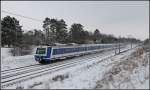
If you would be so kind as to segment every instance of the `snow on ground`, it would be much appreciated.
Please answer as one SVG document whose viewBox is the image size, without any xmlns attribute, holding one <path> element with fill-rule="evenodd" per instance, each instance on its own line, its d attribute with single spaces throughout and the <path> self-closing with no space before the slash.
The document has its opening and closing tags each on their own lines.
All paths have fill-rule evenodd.
<svg viewBox="0 0 150 90">
<path fill-rule="evenodd" d="M 149 89 L 149 55 L 148 57 L 149 53 L 147 52 L 143 52 L 143 50 L 142 49 L 138 49 L 138 50 L 127 57 L 126 58 L 122 58 L 122 61 L 118 62 L 114 62 L 114 64 L 110 70 L 104 73 L 103 78 L 102 78 L 98 81 L 97 82 L 96 88 L 101 89 Z"/>
<path fill-rule="evenodd" d="M 10 54 L 9 52 L 11 48 L 1 48 L 1 60 L 3 60 L 8 57 L 11 56 L 11 52 Z"/>
<path fill-rule="evenodd" d="M 118 88 L 120 87 L 114 87 L 115 85 L 114 86 L 107 84 L 112 82 L 106 82 L 108 78 L 104 78 L 108 76 L 107 73 L 114 69 L 115 65 L 121 65 L 118 63 L 125 62 L 126 59 L 132 59 L 134 58 L 129 58 L 137 49 L 137 48 L 120 54 L 110 58 L 103 60 L 104 56 L 103 58 L 94 58 L 95 61 L 72 67 L 66 69 L 51 73 L 48 75 L 44 75 L 40 77 L 35 78 L 28 81 L 23 82 L 18 84 L 11 87 L 7 87 L 8 89 L 11 88 L 11 89 L 14 88 L 35 89 L 85 89 L 102 88 Z M 121 86 L 120 88 L 139 88 L 143 89 L 148 88 L 149 84 L 148 79 L 149 77 L 148 71 L 144 71 L 145 70 L 149 70 L 149 68 L 148 64 L 147 67 L 142 67 L 144 68 L 138 67 L 132 71 L 137 73 L 130 73 L 122 71 L 122 74 L 120 75 L 129 76 L 130 74 L 130 78 L 134 79 L 129 81 L 133 81 L 132 84 L 136 86 L 132 87 L 128 85 L 132 83 L 129 83 L 122 84 L 119 86 Z M 144 58 L 140 58 L 139 61 L 146 60 L 147 54 L 144 54 L 143 57 Z M 116 80 L 115 84 L 117 85 L 118 83 L 116 82 L 122 78 L 117 78 L 117 75 L 116 78 L 113 79 Z M 105 58 L 106 57 L 109 56 L 106 52 Z M 143 75 L 143 72 L 147 72 L 145 73 Z M 117 67 L 115 70 L 117 69 L 118 71 Z M 143 79 L 141 80 L 138 79 Z M 141 71 L 142 69 L 143 71 Z M 102 82 L 102 86 L 101 84 Z"/>
<path fill-rule="evenodd" d="M 34 55 L 33 57 L 35 49 L 33 49 L 33 51 L 31 55 L 17 56 L 12 56 L 12 54 L 10 52 L 11 48 L 1 48 L 1 71 L 10 69 L 24 66 L 35 64 L 37 64 L 37 63 L 34 59 Z"/>
</svg>

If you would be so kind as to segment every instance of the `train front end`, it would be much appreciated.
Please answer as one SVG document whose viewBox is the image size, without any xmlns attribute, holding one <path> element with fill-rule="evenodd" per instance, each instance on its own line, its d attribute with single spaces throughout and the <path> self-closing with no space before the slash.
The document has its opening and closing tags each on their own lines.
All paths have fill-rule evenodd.
<svg viewBox="0 0 150 90">
<path fill-rule="evenodd" d="M 40 63 L 46 63 L 50 62 L 51 51 L 51 47 L 38 47 L 36 50 L 36 52 L 34 56 L 35 60 Z"/>
</svg>

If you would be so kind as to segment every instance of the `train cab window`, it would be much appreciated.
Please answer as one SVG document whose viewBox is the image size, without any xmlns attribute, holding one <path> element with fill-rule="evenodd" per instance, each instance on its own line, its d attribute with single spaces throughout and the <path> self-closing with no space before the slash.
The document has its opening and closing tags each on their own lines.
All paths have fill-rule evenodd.
<svg viewBox="0 0 150 90">
<path fill-rule="evenodd" d="M 45 54 L 46 52 L 46 48 L 37 48 L 36 54 Z"/>
</svg>

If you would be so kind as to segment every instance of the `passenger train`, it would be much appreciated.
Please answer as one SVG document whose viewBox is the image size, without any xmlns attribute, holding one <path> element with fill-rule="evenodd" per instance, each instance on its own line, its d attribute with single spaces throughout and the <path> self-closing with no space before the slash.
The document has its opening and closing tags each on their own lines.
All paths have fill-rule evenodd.
<svg viewBox="0 0 150 90">
<path fill-rule="evenodd" d="M 88 45 L 83 45 L 67 46 L 42 46 L 37 48 L 36 51 L 35 55 L 34 56 L 35 60 L 39 62 L 40 63 L 47 63 L 53 60 L 54 60 L 62 58 L 77 56 L 79 56 L 85 54 L 91 53 L 104 50 L 105 49 L 112 49 L 116 47 L 118 45 L 114 44 L 86 44 Z"/>
</svg>

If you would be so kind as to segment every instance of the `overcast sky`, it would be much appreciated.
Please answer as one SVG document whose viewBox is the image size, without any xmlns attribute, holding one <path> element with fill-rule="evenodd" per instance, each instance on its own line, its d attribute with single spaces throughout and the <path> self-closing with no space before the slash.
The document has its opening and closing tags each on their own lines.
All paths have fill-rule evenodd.
<svg viewBox="0 0 150 90">
<path fill-rule="evenodd" d="M 1 10 L 2 10 L 6 11 L 25 16 L 41 20 L 41 22 L 35 21 L 17 16 L 12 15 L 1 12 L 1 18 L 5 17 L 7 15 L 13 16 L 14 17 L 20 21 L 20 24 L 24 27 L 22 28 L 26 30 L 37 29 L 43 29 L 42 26 L 43 22 L 42 22 L 45 18 L 46 17 L 52 18 L 63 19 L 65 20 L 68 26 L 70 29 L 70 25 L 74 23 L 81 23 L 84 27 L 84 29 L 92 32 L 96 29 L 99 29 L 101 33 L 112 34 L 118 37 L 119 35 L 127 37 L 128 35 L 132 35 L 132 36 L 142 40 L 149 37 L 149 2 L 147 1 L 2 1 L 1 4 Z"/>
</svg>

